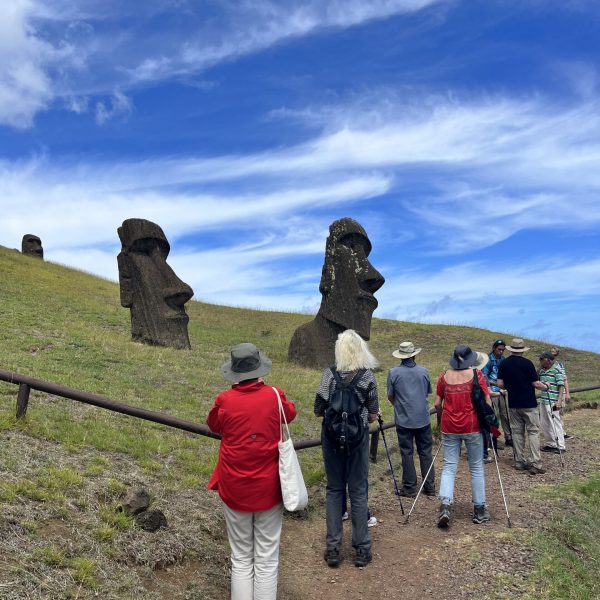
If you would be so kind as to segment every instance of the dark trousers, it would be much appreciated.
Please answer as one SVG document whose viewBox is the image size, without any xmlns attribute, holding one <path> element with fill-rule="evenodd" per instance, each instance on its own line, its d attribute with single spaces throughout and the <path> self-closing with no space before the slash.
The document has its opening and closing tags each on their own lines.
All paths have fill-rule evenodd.
<svg viewBox="0 0 600 600">
<path fill-rule="evenodd" d="M 497 440 L 491 432 L 486 431 L 482 429 L 481 434 L 482 435 L 484 452 L 483 455 L 484 459 L 488 459 L 488 449 L 490 448 L 490 444 L 493 444 L 493 447 L 497 453 Z"/>
<path fill-rule="evenodd" d="M 365 428 L 364 439 L 348 453 L 329 441 L 324 434 L 321 438 L 324 463 L 327 478 L 326 495 L 326 525 L 327 529 L 326 546 L 329 549 L 341 547 L 343 530 L 342 523 L 342 499 L 347 487 L 351 505 L 352 537 L 352 546 L 356 549 L 361 548 L 370 552 L 372 543 L 368 530 L 367 522 L 368 518 L 367 495 L 369 460 L 368 461 L 369 439 L 368 432 Z"/>
<path fill-rule="evenodd" d="M 415 468 L 413 448 L 416 442 L 417 452 L 419 457 L 421 476 L 424 479 L 432 462 L 432 448 L 433 442 L 430 424 L 424 427 L 415 429 L 396 426 L 399 447 L 401 455 L 403 471 L 402 478 L 402 488 L 409 493 L 417 492 L 417 477 Z M 426 480 L 424 487 L 426 493 L 435 493 L 435 469 L 432 467 Z"/>
</svg>

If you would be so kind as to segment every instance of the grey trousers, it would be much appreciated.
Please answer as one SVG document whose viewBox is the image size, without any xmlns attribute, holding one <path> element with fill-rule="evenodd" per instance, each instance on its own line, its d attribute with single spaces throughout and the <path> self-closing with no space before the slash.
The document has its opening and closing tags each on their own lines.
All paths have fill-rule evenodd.
<svg viewBox="0 0 600 600">
<path fill-rule="evenodd" d="M 364 439 L 349 453 L 334 445 L 322 434 L 321 438 L 324 463 L 327 478 L 326 495 L 326 549 L 340 549 L 343 535 L 342 514 L 342 499 L 344 491 L 347 487 L 351 505 L 352 535 L 352 546 L 356 549 L 360 548 L 370 552 L 372 544 L 367 525 L 368 516 L 367 495 L 369 462 L 368 458 L 369 440 L 368 430 L 365 429 Z"/>
<path fill-rule="evenodd" d="M 512 435 L 507 408 L 507 403 L 508 401 L 506 395 L 498 394 L 493 393 L 491 396 L 492 403 L 497 415 L 499 415 L 499 418 L 504 436 L 505 441 L 512 441 Z"/>
<path fill-rule="evenodd" d="M 415 429 L 396 426 L 398 440 L 402 461 L 403 474 L 402 475 L 402 488 L 409 493 L 417 492 L 417 477 L 414 460 L 414 444 L 416 443 L 417 452 L 419 457 L 421 476 L 424 480 L 432 461 L 432 448 L 433 442 L 431 430 L 431 425 L 424 426 L 426 427 Z M 435 469 L 431 468 L 424 487 L 426 493 L 435 493 Z"/>
<path fill-rule="evenodd" d="M 513 448 L 515 456 L 515 461 L 517 466 L 527 466 L 531 456 L 531 464 L 539 468 L 542 466 L 540 448 L 540 418 L 538 406 L 534 408 L 509 408 L 510 425 L 513 436 Z"/>
</svg>

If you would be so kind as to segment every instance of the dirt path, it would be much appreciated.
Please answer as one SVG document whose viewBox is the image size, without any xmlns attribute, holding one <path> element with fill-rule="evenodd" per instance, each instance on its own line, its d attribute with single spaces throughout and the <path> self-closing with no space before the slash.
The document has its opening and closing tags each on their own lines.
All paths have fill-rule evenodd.
<svg viewBox="0 0 600 600">
<path fill-rule="evenodd" d="M 597 441 L 585 433 L 587 428 L 600 426 L 600 413 L 593 410 L 579 410 L 566 416 L 567 429 L 576 436 L 569 442 L 563 471 L 558 455 L 542 454 L 547 474 L 534 476 L 512 469 L 513 457 L 511 448 L 500 450 L 499 466 L 508 501 L 513 529 L 508 529 L 495 463 L 485 465 L 487 501 L 493 519 L 486 525 L 474 525 L 471 520 L 470 481 L 466 459 L 461 460 L 457 476 L 452 524 L 448 530 L 440 530 L 434 525 L 439 501 L 421 495 L 408 525 L 404 524 L 397 499 L 392 492 L 393 484 L 388 475 L 389 487 L 377 487 L 377 497 L 371 497 L 371 504 L 379 520 L 379 525 L 370 529 L 373 540 L 373 562 L 363 570 L 354 567 L 352 549 L 350 545 L 350 524 L 346 521 L 342 563 L 338 569 L 330 569 L 323 560 L 325 520 L 316 516 L 307 521 L 286 519 L 282 541 L 282 556 L 280 570 L 280 600 L 333 600 L 337 599 L 356 600 L 371 598 L 392 599 L 402 595 L 404 600 L 428 598 L 480 598 L 495 591 L 500 596 L 518 597 L 533 564 L 534 550 L 515 541 L 511 532 L 538 527 L 549 514 L 540 509 L 540 501 L 526 497 L 525 493 L 535 486 L 552 484 L 583 475 L 599 464 Z M 441 451 L 436 461 L 436 485 L 441 468 L 442 456 Z M 405 511 L 409 510 L 413 500 L 403 498 Z"/>
</svg>

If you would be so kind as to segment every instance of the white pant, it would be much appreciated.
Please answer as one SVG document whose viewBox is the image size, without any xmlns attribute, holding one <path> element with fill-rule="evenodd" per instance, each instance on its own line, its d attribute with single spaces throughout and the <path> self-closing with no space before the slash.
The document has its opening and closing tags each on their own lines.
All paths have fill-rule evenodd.
<svg viewBox="0 0 600 600">
<path fill-rule="evenodd" d="M 565 450 L 564 431 L 560 411 L 551 411 L 551 406 L 542 403 L 540 406 L 540 424 L 542 431 L 545 445 L 551 447 L 556 448 L 557 446 L 561 450 Z M 557 445 L 557 437 L 558 439 L 558 446 Z"/>
<path fill-rule="evenodd" d="M 234 511 L 224 504 L 224 512 L 231 551 L 231 600 L 276 600 L 277 592 L 279 549 L 283 511 L 282 504 L 266 511 L 250 513 Z"/>
</svg>

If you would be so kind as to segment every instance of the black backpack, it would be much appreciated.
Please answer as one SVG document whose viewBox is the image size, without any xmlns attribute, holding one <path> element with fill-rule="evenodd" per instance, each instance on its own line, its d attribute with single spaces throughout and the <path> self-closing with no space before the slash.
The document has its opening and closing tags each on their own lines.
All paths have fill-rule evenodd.
<svg viewBox="0 0 600 600">
<path fill-rule="evenodd" d="M 329 404 L 324 416 L 324 433 L 329 440 L 336 445 L 347 450 L 356 445 L 363 439 L 366 429 L 361 415 L 363 403 L 356 389 L 365 369 L 358 370 L 352 379 L 348 382 L 344 381 L 335 368 L 330 367 L 336 383 L 332 395 L 329 400 Z"/>
</svg>

